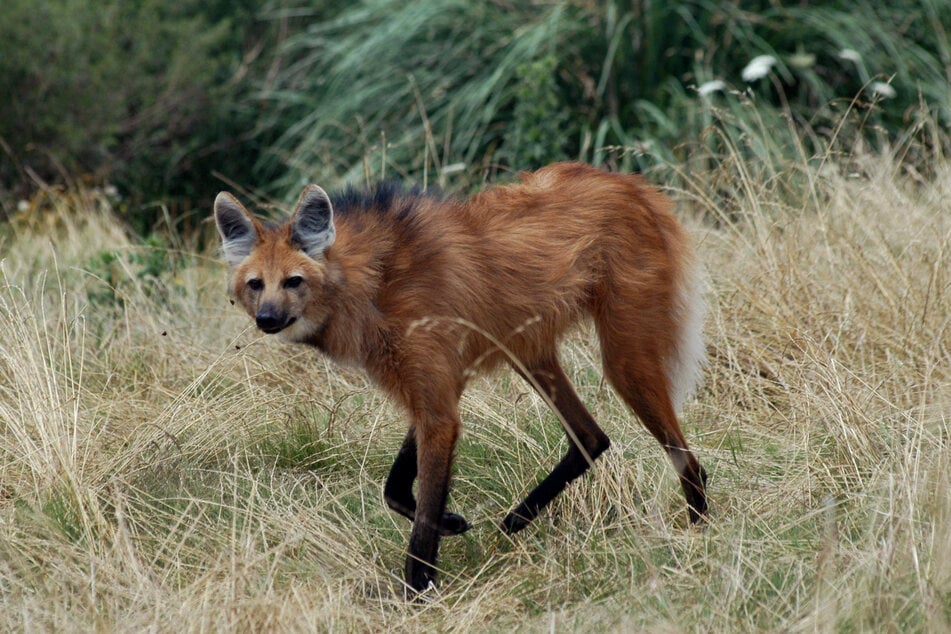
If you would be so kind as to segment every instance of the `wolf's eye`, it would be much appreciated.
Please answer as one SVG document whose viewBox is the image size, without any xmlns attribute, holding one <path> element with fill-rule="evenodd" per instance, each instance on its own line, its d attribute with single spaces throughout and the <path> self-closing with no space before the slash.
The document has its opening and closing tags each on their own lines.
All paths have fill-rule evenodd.
<svg viewBox="0 0 951 634">
<path fill-rule="evenodd" d="M 286 279 L 282 285 L 286 288 L 291 289 L 299 287 L 303 282 L 303 278 L 300 276 L 293 276 Z"/>
<path fill-rule="evenodd" d="M 252 278 L 246 282 L 247 285 L 251 290 L 256 291 L 263 290 L 264 284 L 262 280 L 258 278 Z"/>
</svg>

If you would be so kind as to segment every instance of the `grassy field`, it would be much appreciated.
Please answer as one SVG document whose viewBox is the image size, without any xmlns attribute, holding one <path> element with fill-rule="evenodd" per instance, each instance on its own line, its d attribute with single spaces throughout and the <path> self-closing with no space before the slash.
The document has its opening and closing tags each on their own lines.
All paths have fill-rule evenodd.
<svg viewBox="0 0 951 634">
<path fill-rule="evenodd" d="M 565 342 L 561 353 L 580 394 L 615 442 L 610 452 L 528 529 L 510 540 L 495 525 L 566 449 L 557 421 L 518 378 L 505 374 L 474 380 L 462 404 L 465 425 L 449 504 L 475 524 L 472 531 L 442 543 L 440 595 L 425 606 L 404 603 L 400 581 L 409 523 L 385 509 L 380 487 L 405 429 L 403 418 L 357 372 L 333 367 L 315 352 L 259 336 L 225 297 L 225 268 L 208 252 L 174 238 L 143 246 L 132 243 L 115 219 L 108 198 L 92 190 L 51 195 L 35 200 L 36 210 L 6 227 L 0 243 L 0 625 L 3 631 L 634 631 L 936 631 L 951 628 L 951 246 L 951 165 L 937 159 L 925 177 L 883 156 L 857 156 L 816 167 L 778 166 L 775 179 L 758 179 L 739 168 L 726 186 L 712 175 L 673 193 L 709 273 L 711 310 L 706 326 L 710 361 L 701 393 L 684 411 L 684 431 L 710 473 L 711 520 L 703 529 L 689 529 L 679 485 L 660 449 L 602 381 L 593 332 L 584 328 Z M 805 183 L 806 196 L 794 203 L 779 178 Z"/>
</svg>

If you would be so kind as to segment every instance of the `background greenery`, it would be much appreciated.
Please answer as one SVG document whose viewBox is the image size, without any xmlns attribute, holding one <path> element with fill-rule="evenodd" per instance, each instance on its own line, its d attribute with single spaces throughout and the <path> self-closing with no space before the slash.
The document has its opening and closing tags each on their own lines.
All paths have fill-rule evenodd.
<svg viewBox="0 0 951 634">
<path fill-rule="evenodd" d="M 936 152 L 943 136 L 921 128 L 927 123 L 944 131 L 951 120 L 949 90 L 951 3 L 940 0 L 717 1 L 713 0 L 570 2 L 440 0 L 291 1 L 8 0 L 0 4 L 0 94 L 16 97 L 0 100 L 0 201 L 5 216 L 46 185 L 71 187 L 76 180 L 117 186 L 128 223 L 144 236 L 162 219 L 182 223 L 194 208 L 205 214 L 211 197 L 227 183 L 286 200 L 308 179 L 331 185 L 396 174 L 427 185 L 434 181 L 449 189 L 467 189 L 502 173 L 571 157 L 627 169 L 662 170 L 661 179 L 675 184 L 683 171 L 717 169 L 724 147 L 735 146 L 767 172 L 779 161 L 822 154 L 830 138 L 862 139 L 881 150 L 908 135 L 933 135 L 916 149 Z M 739 73 L 754 56 L 773 55 L 778 62 L 766 77 L 746 83 Z M 891 84 L 895 96 L 883 99 L 868 89 L 876 81 Z M 725 88 L 702 97 L 696 87 L 720 79 Z M 922 165 L 927 157 L 909 156 L 905 159 Z"/>
</svg>

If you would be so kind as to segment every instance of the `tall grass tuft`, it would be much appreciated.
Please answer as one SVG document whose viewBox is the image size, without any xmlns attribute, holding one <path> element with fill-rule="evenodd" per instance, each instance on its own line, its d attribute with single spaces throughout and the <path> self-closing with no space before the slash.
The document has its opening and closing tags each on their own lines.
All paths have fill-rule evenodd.
<svg viewBox="0 0 951 634">
<path fill-rule="evenodd" d="M 439 177 L 445 167 L 455 164 L 482 166 L 492 161 L 492 149 L 502 144 L 504 128 L 498 126 L 504 110 L 512 108 L 514 82 L 522 66 L 554 53 L 566 27 L 565 7 L 516 3 L 504 12 L 494 5 L 450 0 L 413 3 L 374 0 L 329 14 L 316 12 L 309 27 L 288 41 L 284 54 L 289 61 L 263 98 L 274 105 L 272 118 L 262 123 L 264 129 L 278 128 L 285 131 L 266 160 L 279 161 L 291 168 L 289 183 L 333 177 L 356 182 L 367 176 L 401 175 L 406 169 L 423 178 L 432 173 Z"/>
<path fill-rule="evenodd" d="M 951 8 L 931 0 L 879 3 L 676 2 L 536 3 L 468 3 L 446 0 L 411 3 L 375 0 L 346 7 L 291 12 L 305 25 L 280 53 L 281 69 L 261 95 L 271 116 L 261 121 L 261 134 L 281 135 L 260 164 L 273 172 L 286 166 L 288 175 L 272 187 L 282 195 L 313 179 L 333 185 L 393 174 L 463 190 L 487 175 L 532 167 L 565 157 L 643 171 L 679 165 L 721 152 L 726 141 L 743 151 L 745 160 L 778 164 L 819 154 L 838 137 L 860 138 L 884 152 L 908 130 L 927 120 L 946 131 L 951 119 L 947 82 L 951 58 L 944 33 L 951 25 Z M 768 60 L 759 72 L 743 73 L 754 58 Z M 810 139 L 796 136 L 802 126 L 814 131 Z M 908 157 L 925 166 L 928 157 Z M 291 11 L 273 11 L 274 20 Z"/>
</svg>

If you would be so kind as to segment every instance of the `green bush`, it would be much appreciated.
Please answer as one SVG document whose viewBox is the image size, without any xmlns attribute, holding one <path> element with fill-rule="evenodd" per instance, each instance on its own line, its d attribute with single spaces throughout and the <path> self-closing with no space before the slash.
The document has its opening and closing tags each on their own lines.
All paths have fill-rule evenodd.
<svg viewBox="0 0 951 634">
<path fill-rule="evenodd" d="M 927 153 L 941 152 L 951 115 L 947 78 L 951 70 L 951 3 L 925 0 L 882 3 L 869 0 L 713 0 L 569 2 L 432 0 L 274 1 L 50 0 L 6 0 L 0 4 L 0 93 L 11 97 L 0 102 L 0 210 L 9 213 L 14 201 L 42 182 L 54 184 L 78 178 L 117 184 L 127 201 L 128 223 L 144 236 L 154 227 L 159 206 L 139 204 L 159 198 L 179 226 L 192 208 L 205 213 L 215 192 L 227 184 L 260 189 L 264 195 L 294 196 L 303 182 L 316 180 L 331 186 L 394 175 L 461 190 L 508 172 L 566 157 L 624 169 L 666 169 L 659 178 L 669 183 L 692 170 L 723 169 L 722 156 L 739 153 L 767 173 L 790 158 L 810 160 L 830 148 L 847 152 L 857 139 L 882 149 L 917 134 L 922 140 L 905 159 L 927 164 Z M 745 81 L 743 68 L 759 54 L 776 60 L 762 78 Z M 940 130 L 921 130 L 935 121 Z"/>
<path fill-rule="evenodd" d="M 23 195 L 39 183 L 57 183 L 79 177 L 99 182 L 110 180 L 136 201 L 152 198 L 194 198 L 214 188 L 211 172 L 214 166 L 234 178 L 247 178 L 254 160 L 239 152 L 254 114 L 242 109 L 242 94 L 251 88 L 237 80 L 245 49 L 253 35 L 254 0 L 234 2 L 190 0 L 172 3 L 161 0 L 5 0 L 0 6 L 0 93 L 10 97 L 0 101 L 0 138 L 5 159 L 0 164 L 0 193 Z M 129 219 L 145 233 L 153 218 L 145 208 Z"/>
<path fill-rule="evenodd" d="M 516 70 L 516 87 L 511 129 L 513 133 L 503 141 L 499 154 L 507 163 L 526 169 L 538 168 L 550 162 L 567 158 L 565 151 L 568 141 L 568 124 L 570 117 L 568 106 L 561 101 L 554 75 L 556 60 L 553 54 L 539 60 L 521 65 Z"/>
</svg>

